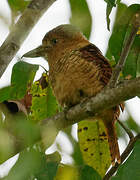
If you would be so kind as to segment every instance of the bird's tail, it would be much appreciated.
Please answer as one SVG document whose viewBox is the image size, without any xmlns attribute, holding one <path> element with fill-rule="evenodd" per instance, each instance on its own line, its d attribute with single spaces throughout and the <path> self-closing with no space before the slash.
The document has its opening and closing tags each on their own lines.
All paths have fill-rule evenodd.
<svg viewBox="0 0 140 180">
<path fill-rule="evenodd" d="M 119 146 L 118 144 L 116 132 L 115 128 L 115 124 L 116 118 L 117 120 L 120 113 L 119 110 L 118 106 L 117 108 L 116 106 L 117 109 L 115 109 L 115 113 L 113 109 L 112 112 L 113 112 L 111 116 L 107 117 L 106 115 L 106 118 L 103 118 L 104 125 L 105 125 L 108 138 L 109 147 L 110 151 L 112 166 L 116 165 L 115 164 L 115 160 L 117 160 L 118 163 L 121 163 L 121 159 L 119 150 Z"/>
</svg>

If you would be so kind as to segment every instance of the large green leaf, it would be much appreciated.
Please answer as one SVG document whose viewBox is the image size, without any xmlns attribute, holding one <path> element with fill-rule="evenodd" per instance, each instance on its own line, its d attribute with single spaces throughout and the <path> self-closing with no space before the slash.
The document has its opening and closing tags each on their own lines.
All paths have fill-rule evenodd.
<svg viewBox="0 0 140 180">
<path fill-rule="evenodd" d="M 135 145 L 132 153 L 126 161 L 125 163 L 120 166 L 116 175 L 114 175 L 116 176 L 110 179 L 112 180 L 139 180 L 140 178 L 140 141 L 137 141 Z"/>
<path fill-rule="evenodd" d="M 109 43 L 108 50 L 106 55 L 110 60 L 115 59 L 115 60 L 117 63 L 119 59 L 124 45 L 125 40 L 128 38 L 132 29 L 132 19 L 136 12 L 140 11 L 140 4 L 135 4 L 128 7 L 128 9 L 126 5 L 120 3 L 118 6 L 118 8 L 115 23 L 112 34 L 110 38 Z M 123 73 L 124 77 L 136 77 L 137 74 L 138 76 L 140 69 L 140 54 L 140 36 L 137 34 L 134 41 L 127 58 L 126 61 L 125 66 L 123 70 Z"/>
<path fill-rule="evenodd" d="M 0 90 L 0 102 L 2 102 L 6 100 L 15 100 L 23 98 L 28 88 L 28 85 L 33 82 L 36 72 L 38 69 L 38 65 L 34 65 L 21 61 L 19 61 L 19 62 L 15 64 L 12 70 L 11 85 L 12 86 L 5 87 L 1 89 Z"/>
<path fill-rule="evenodd" d="M 70 2 L 71 9 L 72 15 L 70 19 L 71 24 L 72 24 L 80 28 L 80 29 L 87 38 L 89 38 L 91 30 L 92 20 L 91 16 L 86 0 L 69 0 Z"/>
<path fill-rule="evenodd" d="M 111 164 L 110 154 L 109 149 L 108 141 L 107 139 L 105 126 L 101 120 L 94 121 L 89 120 L 85 120 L 78 123 L 78 136 L 80 148 L 82 153 L 83 157 L 85 163 L 93 168 L 103 177 Z"/>
</svg>

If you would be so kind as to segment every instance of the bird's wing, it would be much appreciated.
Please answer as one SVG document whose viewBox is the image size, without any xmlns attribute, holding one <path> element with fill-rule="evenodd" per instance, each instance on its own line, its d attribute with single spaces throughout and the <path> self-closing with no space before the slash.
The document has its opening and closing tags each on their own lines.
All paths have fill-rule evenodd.
<svg viewBox="0 0 140 180">
<path fill-rule="evenodd" d="M 112 71 L 112 69 L 108 61 L 102 54 L 100 50 L 94 45 L 90 43 L 90 44 L 79 49 L 81 53 L 81 57 L 88 61 L 92 61 L 100 70 L 101 74 L 100 80 L 104 85 L 105 86 L 109 81 L 111 77 Z"/>
</svg>

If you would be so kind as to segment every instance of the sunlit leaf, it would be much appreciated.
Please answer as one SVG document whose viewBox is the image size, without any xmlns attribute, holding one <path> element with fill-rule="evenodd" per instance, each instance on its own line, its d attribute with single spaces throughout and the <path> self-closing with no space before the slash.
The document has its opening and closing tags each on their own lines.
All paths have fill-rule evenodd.
<svg viewBox="0 0 140 180">
<path fill-rule="evenodd" d="M 139 29 L 137 33 L 138 34 L 140 35 L 140 26 Z"/>
<path fill-rule="evenodd" d="M 72 24 L 80 28 L 80 29 L 87 38 L 89 38 L 91 30 L 92 20 L 91 16 L 86 0 L 68 0 L 70 1 L 71 11 L 72 15 L 70 19 L 71 24 Z"/>
<path fill-rule="evenodd" d="M 78 123 L 78 135 L 80 147 L 83 157 L 85 163 L 92 167 L 103 177 L 105 174 L 111 163 L 109 148 L 105 127 L 102 121 L 90 121 L 86 120 L 84 121 L 80 121 L 82 122 Z"/>
<path fill-rule="evenodd" d="M 116 177 L 112 177 L 111 180 L 130 180 L 134 179 L 135 180 L 139 180 L 140 178 L 140 152 L 139 154 L 140 150 L 140 141 L 138 140 L 135 145 L 132 153 L 129 157 L 119 168 L 116 175 L 114 176 Z"/>
<path fill-rule="evenodd" d="M 56 175 L 56 178 L 53 180 L 79 180 L 79 172 L 78 168 L 72 166 L 64 165 L 60 165 L 58 169 L 58 171 Z"/>
</svg>

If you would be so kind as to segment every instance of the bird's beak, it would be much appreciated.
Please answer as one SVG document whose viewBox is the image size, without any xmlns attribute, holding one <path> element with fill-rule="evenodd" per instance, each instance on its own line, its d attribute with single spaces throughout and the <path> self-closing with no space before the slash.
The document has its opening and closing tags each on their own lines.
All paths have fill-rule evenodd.
<svg viewBox="0 0 140 180">
<path fill-rule="evenodd" d="M 45 50 L 43 46 L 41 45 L 36 48 L 24 54 L 22 57 L 27 57 L 31 58 L 40 57 L 44 57 L 45 55 Z"/>
</svg>

